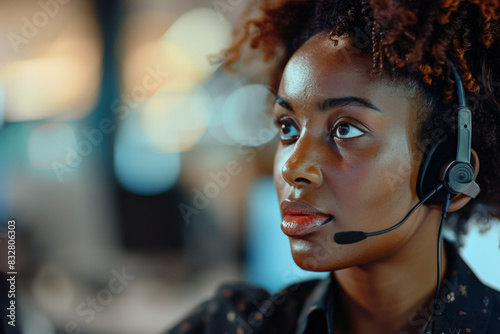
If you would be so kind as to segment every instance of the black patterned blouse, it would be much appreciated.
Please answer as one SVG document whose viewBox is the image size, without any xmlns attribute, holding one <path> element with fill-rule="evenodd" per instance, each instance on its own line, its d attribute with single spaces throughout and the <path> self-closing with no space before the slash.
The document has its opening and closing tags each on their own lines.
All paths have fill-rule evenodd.
<svg viewBox="0 0 500 334">
<path fill-rule="evenodd" d="M 271 295 L 264 290 L 252 287 L 242 283 L 222 285 L 214 298 L 202 304 L 188 317 L 166 333 L 169 334 L 237 334 L 286 333 L 311 334 L 334 333 L 334 313 L 335 297 L 338 286 L 333 274 L 328 279 L 303 282 L 288 287 L 275 295 Z M 434 327 L 427 321 L 432 311 L 432 305 L 422 308 L 409 318 L 409 324 L 416 327 L 419 332 L 437 334 L 500 334 L 500 293 L 482 284 L 460 257 L 454 246 L 446 242 L 446 250 L 448 262 L 448 273 L 441 285 L 440 297 Z"/>
</svg>

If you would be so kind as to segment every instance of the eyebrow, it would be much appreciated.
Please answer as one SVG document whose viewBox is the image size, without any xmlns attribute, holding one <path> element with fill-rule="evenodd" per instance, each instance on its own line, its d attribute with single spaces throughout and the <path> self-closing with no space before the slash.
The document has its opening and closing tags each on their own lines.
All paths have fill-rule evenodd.
<svg viewBox="0 0 500 334">
<path fill-rule="evenodd" d="M 351 104 L 355 104 L 363 106 L 376 111 L 382 113 L 382 111 L 372 103 L 368 100 L 363 98 L 352 96 L 346 96 L 348 97 L 333 98 L 329 98 L 325 100 L 320 103 L 318 108 L 320 111 L 324 111 L 337 108 L 343 107 Z M 278 95 L 276 99 L 276 103 L 285 108 L 293 112 L 295 112 L 289 103 L 282 97 Z"/>
</svg>

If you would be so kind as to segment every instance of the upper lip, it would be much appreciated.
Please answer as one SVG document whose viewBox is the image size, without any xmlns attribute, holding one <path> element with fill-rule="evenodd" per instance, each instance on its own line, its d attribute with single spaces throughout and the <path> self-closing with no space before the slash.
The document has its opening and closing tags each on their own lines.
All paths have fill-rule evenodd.
<svg viewBox="0 0 500 334">
<path fill-rule="evenodd" d="M 283 215 L 289 215 L 312 216 L 322 215 L 326 216 L 331 216 L 330 214 L 322 212 L 317 209 L 312 205 L 302 200 L 290 200 L 286 199 L 281 204 L 281 210 Z"/>
</svg>

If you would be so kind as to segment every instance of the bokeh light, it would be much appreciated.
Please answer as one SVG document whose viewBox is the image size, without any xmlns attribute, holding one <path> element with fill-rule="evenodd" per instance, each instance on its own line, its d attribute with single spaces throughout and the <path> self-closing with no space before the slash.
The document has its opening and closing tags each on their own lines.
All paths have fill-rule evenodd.
<svg viewBox="0 0 500 334">
<path fill-rule="evenodd" d="M 180 154 L 176 152 L 170 153 L 162 152 L 153 146 L 148 139 L 137 118 L 139 114 L 135 114 L 124 121 L 117 135 L 115 144 L 114 157 L 114 169 L 118 180 L 124 188 L 133 193 L 141 195 L 155 195 L 167 191 L 176 183 L 179 176 L 181 167 Z"/>
<path fill-rule="evenodd" d="M 188 12 L 179 17 L 161 38 L 160 48 L 169 66 L 171 77 L 167 86 L 171 89 L 175 90 L 191 88 L 195 84 L 199 83 L 211 75 L 220 66 L 210 63 L 210 57 L 215 57 L 222 51 L 228 47 L 231 41 L 231 26 L 229 22 L 212 9 L 199 8 Z"/>
<path fill-rule="evenodd" d="M 57 2 L 51 2 L 20 1 L 7 5 L 13 8 L 3 11 L 10 14 L 2 14 L 2 21 L 12 22 L 8 34 L 16 34 L 17 38 L 23 42 L 17 45 L 11 40 L 0 55 L 0 80 L 5 84 L 5 121 L 10 122 L 40 120 L 57 116 L 59 120 L 74 120 L 82 118 L 92 112 L 95 106 L 101 77 L 102 53 L 102 46 L 97 23 L 93 16 L 92 5 L 88 2 L 72 2 L 62 5 Z M 37 23 L 36 19 L 46 18 Z"/>
<path fill-rule="evenodd" d="M 169 90 L 162 89 L 156 93 L 144 107 L 141 113 L 141 118 L 142 124 L 148 136 L 157 148 L 165 152 L 182 152 L 190 149 L 198 142 L 205 132 L 209 122 L 209 113 L 211 101 L 211 97 L 201 86 L 194 90 L 181 92 L 173 92 Z"/>
<path fill-rule="evenodd" d="M 76 137 L 73 129 L 70 125 L 61 123 L 49 123 L 37 127 L 31 132 L 28 143 L 29 160 L 32 166 L 37 169 L 44 170 L 66 166 L 74 163 L 78 155 Z"/>
<path fill-rule="evenodd" d="M 0 131 L 2 130 L 5 122 L 5 88 L 3 83 L 0 83 Z"/>
<path fill-rule="evenodd" d="M 76 106 L 81 100 L 82 82 L 89 82 L 88 69 L 72 59 L 60 57 L 43 58 L 17 62 L 4 67 L 3 76 L 8 83 L 7 90 L 7 112 L 6 117 L 8 121 L 22 121 L 48 118 L 71 110 L 71 118 L 80 117 L 89 112 L 93 104 L 86 102 L 81 105 Z"/>
<path fill-rule="evenodd" d="M 222 107 L 222 123 L 226 132 L 235 142 L 248 146 L 258 146 L 266 144 L 275 137 L 277 130 L 272 124 L 272 120 L 270 112 L 274 103 L 274 96 L 266 86 L 254 84 L 242 87 L 234 91 L 225 101 Z"/>
</svg>

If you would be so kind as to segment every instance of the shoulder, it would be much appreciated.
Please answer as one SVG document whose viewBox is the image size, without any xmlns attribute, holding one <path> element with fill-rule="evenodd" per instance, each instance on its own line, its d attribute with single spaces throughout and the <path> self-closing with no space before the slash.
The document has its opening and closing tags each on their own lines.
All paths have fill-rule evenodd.
<svg viewBox="0 0 500 334">
<path fill-rule="evenodd" d="M 500 291 L 498 291 L 486 286 L 486 298 L 483 302 L 487 305 L 489 303 L 491 304 L 491 308 L 490 321 L 488 322 L 488 326 L 487 333 L 496 334 L 500 333 Z"/>
<path fill-rule="evenodd" d="M 256 333 L 265 329 L 265 333 L 274 333 L 293 332 L 296 325 L 295 321 L 289 319 L 297 319 L 305 301 L 319 281 L 314 280 L 298 283 L 290 286 L 275 294 L 271 294 L 266 290 L 243 283 L 237 283 L 225 284 L 220 287 L 213 298 L 199 305 L 191 314 L 170 330 L 166 334 L 174 334 L 187 333 L 191 334 L 200 333 Z"/>
<path fill-rule="evenodd" d="M 444 282 L 448 289 L 445 295 L 444 301 L 446 305 L 445 314 L 455 323 L 460 324 L 465 331 L 474 329 L 474 332 L 489 334 L 496 334 L 500 333 L 500 292 L 483 283 L 475 274 L 458 253 L 457 249 L 448 248 L 449 252 L 447 252 L 450 263 L 450 273 Z"/>
<path fill-rule="evenodd" d="M 500 292 L 489 287 L 482 282 L 469 267 L 460 255 L 457 248 L 453 245 L 449 243 L 445 243 L 448 263 L 447 274 L 443 280 L 441 285 L 442 289 L 438 303 L 440 309 L 438 312 L 437 322 L 441 327 L 442 331 L 447 332 L 448 329 L 455 332 L 468 333 L 495 334 L 500 333 Z"/>
</svg>

